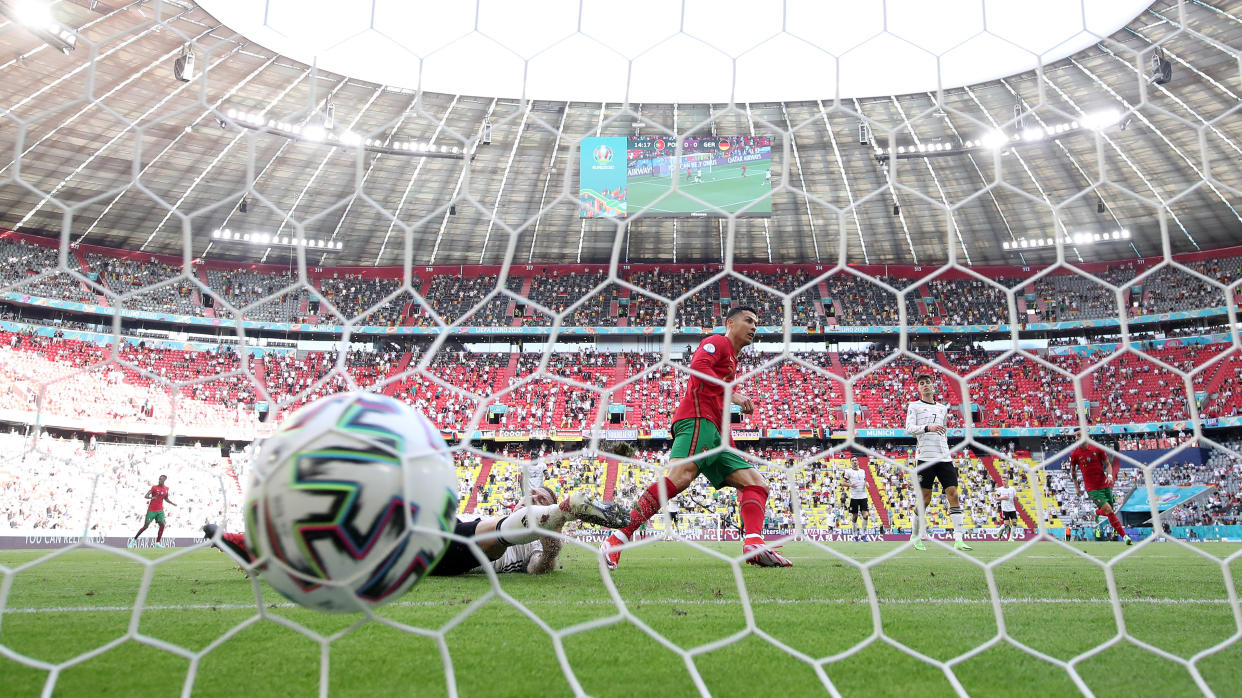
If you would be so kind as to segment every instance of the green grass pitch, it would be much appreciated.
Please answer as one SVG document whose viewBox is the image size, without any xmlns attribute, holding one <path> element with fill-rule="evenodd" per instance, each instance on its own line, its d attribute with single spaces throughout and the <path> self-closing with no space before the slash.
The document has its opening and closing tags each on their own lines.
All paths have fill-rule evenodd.
<svg viewBox="0 0 1242 698">
<path fill-rule="evenodd" d="M 190 660 L 126 637 L 132 625 L 138 634 L 200 653 L 231 630 L 236 632 L 202 656 L 193 675 L 192 694 L 207 696 L 308 696 L 319 691 L 321 645 L 281 623 L 289 620 L 333 639 L 328 653 L 331 696 L 446 695 L 446 674 L 437 640 L 351 615 L 326 615 L 291 607 L 271 590 L 264 591 L 265 617 L 257 613 L 252 584 L 218 551 L 141 551 L 150 558 L 170 556 L 152 569 L 144 611 L 131 613 L 146 567 L 109 552 L 83 549 L 69 552 L 12 575 L 0 630 L 0 693 L 9 698 L 40 695 L 49 674 L 12 661 L 10 651 L 56 664 L 119 640 L 118 644 L 60 672 L 53 693 L 68 696 L 171 696 L 186 688 Z M 823 672 L 845 696 L 949 696 L 955 689 L 946 673 L 879 638 L 847 657 L 843 655 L 882 629 L 885 636 L 937 661 L 951 660 L 997 637 L 998 627 L 983 568 L 937 546 L 922 553 L 908 549 L 870 569 L 879 612 L 874 618 L 860 569 L 809 544 L 788 544 L 784 550 L 797 565 L 790 569 L 741 568 L 740 575 L 758 633 L 751 631 L 735 571 L 729 564 L 683 543 L 659 542 L 626 552 L 612 580 L 633 617 L 680 648 L 699 648 L 692 659 L 708 691 L 722 696 L 824 696 L 822 679 L 807 660 L 827 659 Z M 502 591 L 553 630 L 575 630 L 562 638 L 564 656 L 585 693 L 598 696 L 697 696 L 685 659 L 627 620 L 607 623 L 620 617 L 591 551 L 572 546 L 562 555 L 563 568 L 545 577 L 500 576 Z M 461 696 L 556 696 L 573 694 L 549 634 L 509 600 L 494 594 L 487 576 L 427 579 L 379 615 L 408 627 L 445 632 L 445 646 Z M 1066 661 L 1118 636 L 1118 623 L 1099 561 L 1127 552 L 1120 544 L 1078 544 L 1087 558 L 1051 543 L 1039 543 L 994 569 L 1006 629 L 1013 638 L 1051 657 Z M 1240 546 L 1217 543 L 1200 548 L 1213 560 L 1169 543 L 1134 548 L 1114 565 L 1122 619 L 1132 637 L 1186 659 L 1238 634 L 1237 609 L 1229 604 L 1221 562 Z M 1075 664 L 1084 683 L 1097 696 L 1188 696 L 1202 693 L 1185 667 L 1124 640 Z M 1079 693 L 1067 670 L 1000 642 L 952 667 L 964 691 L 979 696 L 1064 696 Z M 1194 664 L 1217 696 L 1242 693 L 1241 639 Z M 834 543 L 833 549 L 859 562 L 877 559 L 898 547 L 888 543 Z M 985 563 L 1015 550 L 1019 544 L 981 543 L 970 556 Z M 43 556 L 45 551 L 0 552 L 0 563 L 8 570 Z M 1226 568 L 1235 585 L 1242 583 L 1242 557 Z M 711 548 L 734 556 L 738 546 L 711 544 Z"/>
<path fill-rule="evenodd" d="M 695 214 L 718 215 L 720 211 L 748 215 L 770 215 L 772 182 L 763 178 L 770 166 L 770 160 L 747 163 L 746 177 L 741 176 L 741 165 L 715 166 L 711 173 L 704 171 L 702 183 L 692 183 L 683 175 L 678 181 L 678 190 L 657 201 L 658 197 L 671 187 L 671 177 L 629 177 L 628 184 L 627 215 L 691 215 Z"/>
</svg>

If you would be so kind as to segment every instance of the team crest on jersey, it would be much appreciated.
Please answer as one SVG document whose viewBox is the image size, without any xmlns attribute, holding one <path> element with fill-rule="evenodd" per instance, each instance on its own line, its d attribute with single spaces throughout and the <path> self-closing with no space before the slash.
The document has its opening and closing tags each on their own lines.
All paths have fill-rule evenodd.
<svg viewBox="0 0 1242 698">
<path fill-rule="evenodd" d="M 704 350 L 709 353 L 714 354 L 716 350 L 715 344 L 709 342 L 705 342 L 703 346 Z"/>
</svg>

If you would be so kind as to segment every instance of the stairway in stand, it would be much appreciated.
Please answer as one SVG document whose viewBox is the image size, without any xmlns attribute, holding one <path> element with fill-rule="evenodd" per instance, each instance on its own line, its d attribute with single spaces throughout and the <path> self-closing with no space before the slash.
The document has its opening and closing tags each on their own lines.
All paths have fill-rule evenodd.
<svg viewBox="0 0 1242 698">
<path fill-rule="evenodd" d="M 265 365 L 261 355 L 257 354 L 250 355 L 251 367 L 251 371 L 258 385 L 264 392 L 268 392 L 268 385 L 266 381 L 266 376 Z"/>
<path fill-rule="evenodd" d="M 875 480 L 873 470 L 869 464 L 869 459 L 865 458 L 859 458 L 860 465 L 865 473 L 869 494 L 877 516 L 880 520 L 882 525 L 886 530 L 890 528 L 890 517 L 878 486 Z"/>
<path fill-rule="evenodd" d="M 979 459 L 984 464 L 985 468 L 995 483 L 997 487 L 1004 486 L 1004 478 L 994 464 L 994 456 L 984 456 Z M 1015 506 L 1019 516 L 1028 530 L 1035 530 L 1037 526 L 1032 516 L 1028 513 L 1023 505 L 1019 502 L 1015 500 Z"/>
<path fill-rule="evenodd" d="M 606 459 L 607 467 L 603 492 L 603 497 L 604 501 L 614 501 L 616 486 L 619 474 L 619 463 L 610 459 Z"/>
<path fill-rule="evenodd" d="M 413 356 L 411 352 L 404 352 L 401 357 L 397 365 L 389 375 L 394 376 L 402 375 L 407 369 L 411 361 Z M 383 389 L 383 394 L 389 396 L 393 396 L 401 382 L 400 380 L 395 380 L 386 384 Z"/>
<path fill-rule="evenodd" d="M 487 479 L 494 462 L 490 459 L 481 459 L 481 466 L 478 475 L 473 482 L 465 508 L 465 513 L 473 513 L 478 503 L 478 496 L 481 488 L 486 487 Z"/>
<path fill-rule="evenodd" d="M 73 256 L 76 260 L 80 268 L 81 273 L 89 278 L 91 277 L 92 271 L 91 267 L 86 258 L 85 253 L 75 247 L 73 250 Z M 103 305 L 108 305 L 109 303 L 107 298 L 101 294 L 95 293 L 93 288 L 84 282 L 79 280 L 77 283 L 83 291 L 90 293 L 94 293 L 97 303 Z M 106 287 L 101 271 L 95 280 L 100 285 Z"/>
</svg>

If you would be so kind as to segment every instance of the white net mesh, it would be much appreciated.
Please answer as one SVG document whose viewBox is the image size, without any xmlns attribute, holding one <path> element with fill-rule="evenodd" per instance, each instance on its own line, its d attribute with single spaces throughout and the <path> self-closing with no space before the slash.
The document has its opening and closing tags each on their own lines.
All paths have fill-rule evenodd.
<svg viewBox="0 0 1242 698">
<path fill-rule="evenodd" d="M 57 12 L 77 36 L 77 51 L 62 58 L 14 21 L 0 27 L 9 56 L 0 73 L 24 85 L 0 111 L 7 234 L 0 238 L 3 344 L 0 348 L 0 496 L 17 551 L 0 552 L 0 683 L 31 693 L 86 692 L 102 681 L 136 690 L 171 686 L 125 670 L 141 664 L 185 694 L 316 689 L 321 695 L 405 691 L 593 694 L 651 692 L 740 693 L 761 679 L 770 690 L 992 692 L 1014 678 L 1044 681 L 1033 692 L 1140 690 L 1228 694 L 1236 684 L 1242 613 L 1237 596 L 1238 546 L 1187 542 L 1194 523 L 1239 523 L 1242 469 L 1236 435 L 1242 400 L 1237 308 L 1242 254 L 1195 255 L 1209 225 L 1237 231 L 1239 192 L 1237 7 L 1232 3 L 1155 3 L 1139 22 L 1060 63 L 988 85 L 1018 107 L 997 109 L 977 85 L 891 99 L 783 103 L 579 105 L 457 97 L 358 85 L 250 47 L 188 3 L 64 4 Z M 202 522 L 237 531 L 250 444 L 298 406 L 343 390 L 376 390 L 417 405 L 450 438 L 461 485 L 461 512 L 495 517 L 529 500 L 531 478 L 631 504 L 665 468 L 670 417 L 691 376 L 690 352 L 730 307 L 754 306 L 764 327 L 725 394 L 755 399 L 725 450 L 750 460 L 771 486 L 765 529 L 797 565 L 790 571 L 749 570 L 740 554 L 737 495 L 697 482 L 652 520 L 612 574 L 597 551 L 600 531 L 574 525 L 555 531 L 569 583 L 519 579 L 484 566 L 485 581 L 432 580 L 392 605 L 346 621 L 308 614 L 206 554 Z M 626 222 L 577 221 L 577 146 L 588 136 L 627 134 L 634 126 L 673 141 L 706 134 L 773 135 L 772 218 L 663 219 L 632 212 Z M 914 480 L 904 412 L 916 372 L 933 373 L 948 421 L 971 551 L 955 550 L 942 491 L 925 510 Z M 1149 503 L 1151 534 L 1130 548 L 1083 545 L 1096 517 L 1060 466 L 1080 425 L 1124 467 L 1115 489 Z M 166 555 L 126 548 L 144 491 L 163 473 L 174 490 Z M 844 510 L 842 472 L 859 455 L 871 509 L 857 522 Z M 153 95 L 145 76 L 191 52 L 200 72 Z M 1007 482 L 1016 488 L 1019 537 L 1002 546 L 995 491 Z M 1147 65 L 1158 47 L 1191 87 L 1150 82 Z M 981 267 L 970 256 L 1003 241 L 1017 265 Z M 932 555 L 915 561 L 908 529 L 925 514 Z M 1095 206 L 1105 236 L 1066 227 L 1075 210 Z M 348 137 L 312 135 L 334 99 Z M 240 243 L 286 268 L 240 264 Z M 542 172 L 522 168 L 525 143 L 542 147 Z M 1195 496 L 1171 510 L 1160 503 L 1178 485 Z M 370 216 L 368 241 L 352 234 L 350 214 Z M 603 450 L 619 439 L 640 444 L 631 457 Z M 337 268 L 338 250 L 375 268 Z M 863 146 L 865 173 L 840 152 Z M 738 61 L 740 51 L 682 32 Z M 509 677 L 505 652 L 534 680 Z M 594 337 L 594 328 L 648 329 Z M 446 269 L 442 261 L 500 265 Z M 671 174 L 673 194 L 695 191 Z M 353 164 L 345 185 L 327 179 Z M 868 144 L 848 142 L 865 124 Z M 213 129 L 207 151 L 194 139 Z"/>
</svg>

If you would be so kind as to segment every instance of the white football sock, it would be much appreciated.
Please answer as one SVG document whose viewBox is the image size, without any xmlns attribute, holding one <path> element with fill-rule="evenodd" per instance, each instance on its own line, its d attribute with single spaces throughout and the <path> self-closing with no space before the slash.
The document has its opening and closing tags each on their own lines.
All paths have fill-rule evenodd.
<svg viewBox="0 0 1242 698">
<path fill-rule="evenodd" d="M 964 515 L 961 507 L 952 507 L 950 510 L 950 518 L 954 527 L 954 534 L 955 540 L 961 541 L 962 539 L 964 528 Z"/>
<path fill-rule="evenodd" d="M 921 518 L 917 513 L 913 519 L 912 524 L 912 531 L 911 535 L 910 540 L 914 540 L 919 538 L 920 530 L 920 524 Z"/>
<path fill-rule="evenodd" d="M 530 529 L 536 526 L 545 531 L 558 530 L 573 517 L 557 505 L 533 505 L 516 509 L 500 521 L 497 529 L 500 534 L 497 540 L 503 544 L 510 546 L 533 542 L 545 536 L 545 532 Z"/>
</svg>

